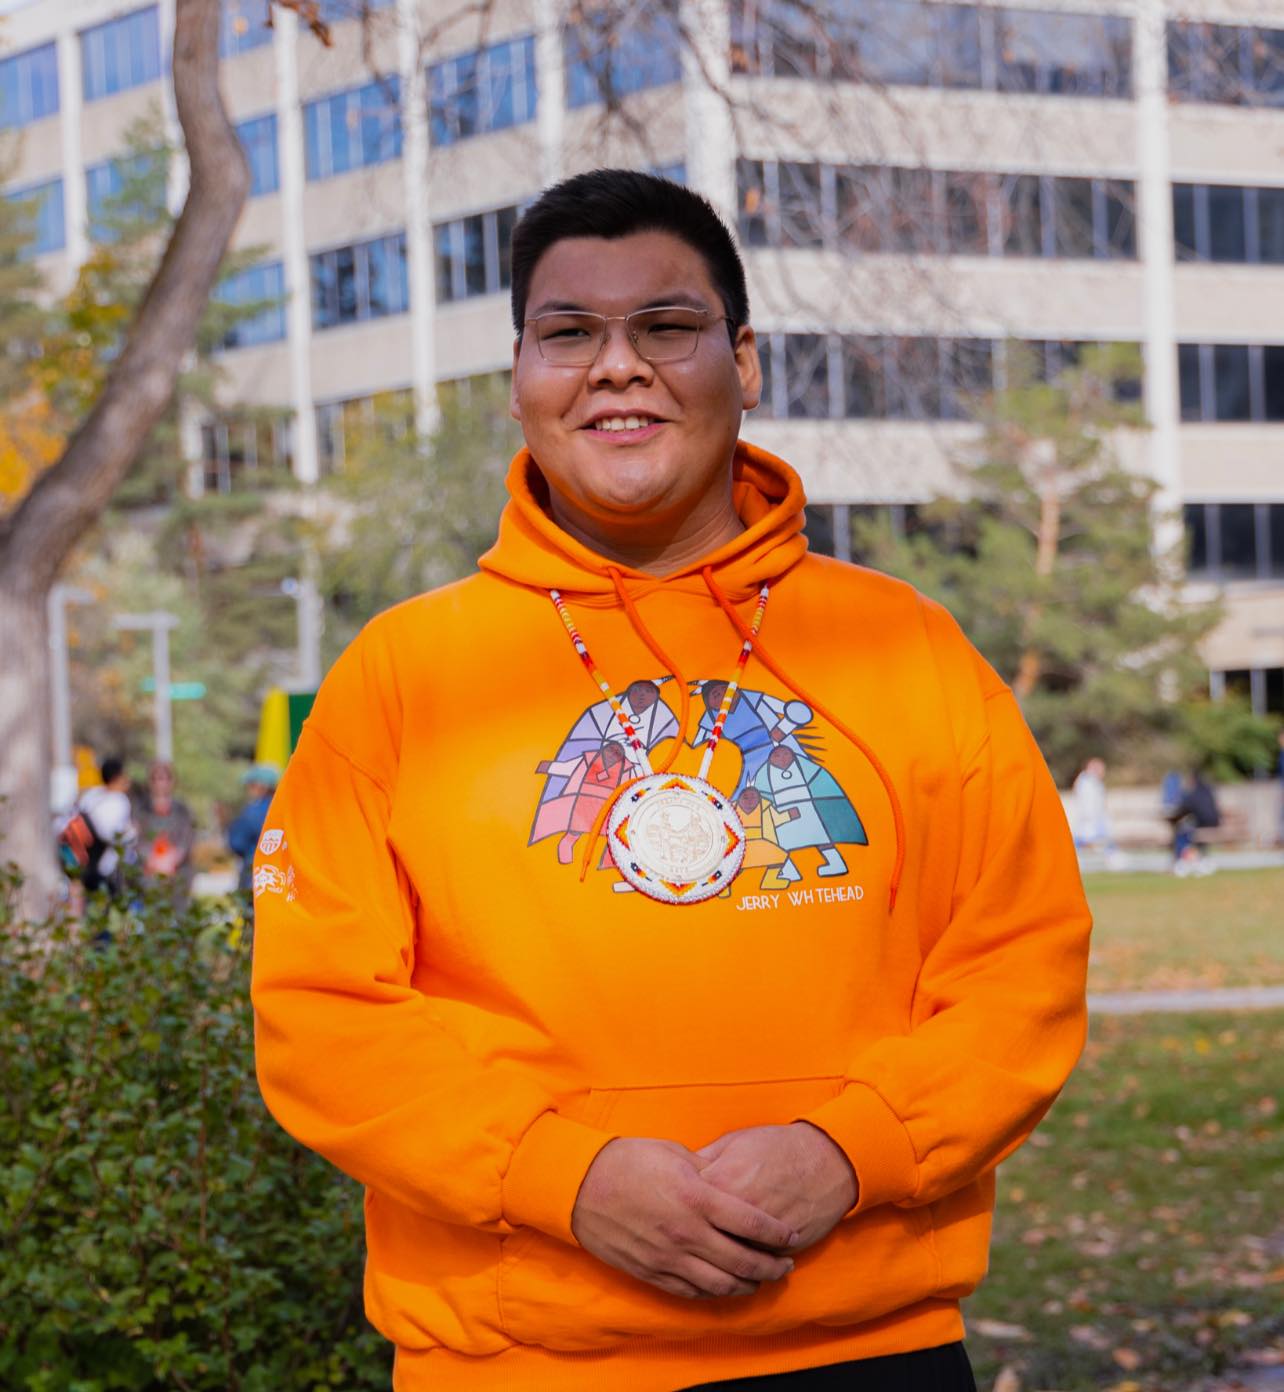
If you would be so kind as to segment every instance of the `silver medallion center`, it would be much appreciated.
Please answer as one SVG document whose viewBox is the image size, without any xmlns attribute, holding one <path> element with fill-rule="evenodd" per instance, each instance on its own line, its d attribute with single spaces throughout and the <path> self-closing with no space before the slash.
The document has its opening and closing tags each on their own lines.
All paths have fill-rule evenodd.
<svg viewBox="0 0 1284 1392">
<path fill-rule="evenodd" d="M 704 879 L 718 867 L 724 856 L 725 840 L 721 816 L 705 797 L 682 787 L 656 792 L 646 799 L 633 815 L 630 827 L 630 842 L 637 858 L 655 873 L 667 880 L 685 882 Z"/>
</svg>

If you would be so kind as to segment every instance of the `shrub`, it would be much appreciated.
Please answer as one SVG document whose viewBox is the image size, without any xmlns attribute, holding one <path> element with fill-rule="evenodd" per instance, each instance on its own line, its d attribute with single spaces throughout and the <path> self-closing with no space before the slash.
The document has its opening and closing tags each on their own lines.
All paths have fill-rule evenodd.
<svg viewBox="0 0 1284 1392">
<path fill-rule="evenodd" d="M 95 905 L 82 925 L 0 923 L 0 1387 L 17 1392 L 291 1392 L 390 1387 L 390 1353 L 362 1313 L 363 1229 L 358 1186 L 281 1133 L 260 1101 L 253 1071 L 248 932 L 230 901 L 203 901 L 179 917 L 162 902 L 147 900 L 126 911 Z"/>
</svg>

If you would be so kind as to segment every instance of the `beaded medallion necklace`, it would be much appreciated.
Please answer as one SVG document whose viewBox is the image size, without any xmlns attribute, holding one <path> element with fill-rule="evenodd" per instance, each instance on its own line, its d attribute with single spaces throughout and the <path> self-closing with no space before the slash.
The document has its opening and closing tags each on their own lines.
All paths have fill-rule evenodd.
<svg viewBox="0 0 1284 1392">
<path fill-rule="evenodd" d="M 698 774 L 655 773 L 636 725 L 597 668 L 559 590 L 548 592 L 585 670 L 604 695 L 624 734 L 631 761 L 642 772 L 616 790 L 607 822 L 607 838 L 615 864 L 630 885 L 653 899 L 673 905 L 699 902 L 721 892 L 737 874 L 745 854 L 745 834 L 740 818 L 730 800 L 706 779 L 767 606 L 769 585 L 760 588 L 756 612 L 715 718 Z"/>
</svg>

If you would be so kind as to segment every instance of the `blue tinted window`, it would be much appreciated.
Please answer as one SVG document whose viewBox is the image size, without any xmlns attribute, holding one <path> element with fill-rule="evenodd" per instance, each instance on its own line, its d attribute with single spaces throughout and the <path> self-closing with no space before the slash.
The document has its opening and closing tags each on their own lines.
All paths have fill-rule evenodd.
<svg viewBox="0 0 1284 1392">
<path fill-rule="evenodd" d="M 84 98 L 90 101 L 156 80 L 161 70 L 158 13 L 154 6 L 82 31 L 80 35 Z"/>
<path fill-rule="evenodd" d="M 86 168 L 85 174 L 90 237 L 95 241 L 106 242 L 114 238 L 113 220 L 123 218 L 148 218 L 162 212 L 164 191 L 159 181 L 151 179 L 154 155 L 140 154 L 130 157 L 106 161 Z M 121 201 L 129 198 L 132 187 L 137 195 L 128 202 Z"/>
<path fill-rule="evenodd" d="M 217 288 L 216 295 L 222 303 L 238 306 L 261 306 L 259 312 L 240 320 L 225 335 L 222 346 L 229 349 L 282 340 L 286 335 L 283 264 L 277 261 L 250 267 L 226 278 Z"/>
<path fill-rule="evenodd" d="M 1167 25 L 1168 76 L 1170 94 L 1177 99 L 1238 105 L 1284 106 L 1284 29 L 1175 20 Z"/>
<path fill-rule="evenodd" d="M 0 63 L 0 128 L 22 126 L 57 112 L 59 108 L 59 94 L 56 49 L 52 42 L 38 48 L 3 59 Z"/>
<path fill-rule="evenodd" d="M 533 118 L 537 101 L 533 37 L 528 36 L 463 54 L 431 65 L 428 71 L 429 121 L 432 144 L 444 146 L 469 137 L 522 124 Z"/>
<path fill-rule="evenodd" d="M 397 0 L 320 0 L 319 9 L 319 16 L 325 23 L 334 23 L 349 19 L 363 18 L 367 13 L 394 6 Z"/>
<path fill-rule="evenodd" d="M 574 108 L 605 100 L 611 102 L 638 91 L 678 81 L 681 74 L 680 37 L 674 16 L 666 11 L 636 12 L 624 18 L 613 11 L 587 18 L 565 32 L 565 51 L 567 106 Z"/>
<path fill-rule="evenodd" d="M 250 197 L 275 192 L 279 187 L 279 175 L 277 145 L 277 119 L 274 112 L 264 116 L 240 123 L 236 128 L 246 155 L 252 177 Z"/>
<path fill-rule="evenodd" d="M 223 0 L 220 27 L 220 56 L 227 58 L 273 42 L 273 29 L 269 26 L 270 0 Z"/>
<path fill-rule="evenodd" d="M 1131 91 L 1131 24 L 1121 17 L 1002 9 L 997 15 L 998 86 L 1000 90 L 1072 95 L 1128 96 Z"/>
<path fill-rule="evenodd" d="M 21 252 L 24 256 L 60 250 L 66 244 L 63 182 L 60 178 L 5 194 L 9 202 L 30 205 L 30 227 L 34 235 L 31 243 Z"/>
<path fill-rule="evenodd" d="M 515 205 L 438 224 L 433 228 L 437 294 L 439 303 L 482 295 L 501 293 L 511 284 L 511 241 L 519 210 Z"/>
<path fill-rule="evenodd" d="M 398 78 L 393 76 L 308 103 L 304 108 L 307 175 L 309 180 L 323 179 L 352 169 L 374 165 L 400 157 L 402 149 L 402 128 L 400 115 Z"/>
<path fill-rule="evenodd" d="M 404 312 L 409 304 L 405 233 L 397 234 L 316 254 L 311 257 L 313 328 L 323 329 Z"/>
</svg>

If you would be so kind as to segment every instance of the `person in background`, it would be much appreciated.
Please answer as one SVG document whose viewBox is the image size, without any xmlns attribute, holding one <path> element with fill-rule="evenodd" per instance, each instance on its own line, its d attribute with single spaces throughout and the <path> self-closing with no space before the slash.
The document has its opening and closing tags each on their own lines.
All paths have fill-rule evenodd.
<svg viewBox="0 0 1284 1392">
<path fill-rule="evenodd" d="M 1278 821 L 1276 835 L 1277 844 L 1284 846 L 1284 728 L 1278 734 L 1278 741 L 1279 749 L 1277 763 L 1277 774 L 1280 791 Z"/>
<path fill-rule="evenodd" d="M 1110 850 L 1113 840 L 1106 806 L 1105 763 L 1101 758 L 1094 756 L 1088 760 L 1075 779 L 1073 784 L 1074 812 L 1074 830 L 1076 845 L 1084 849 Z"/>
<path fill-rule="evenodd" d="M 1183 784 L 1181 796 L 1176 806 L 1169 815 L 1173 825 L 1173 873 L 1180 877 L 1212 874 L 1214 867 L 1206 860 L 1204 847 L 1200 843 L 1197 835 L 1200 830 L 1215 828 L 1221 824 L 1221 816 L 1214 790 L 1199 768 L 1190 772 Z"/>
<path fill-rule="evenodd" d="M 254 854 L 279 775 L 274 766 L 259 763 L 242 776 L 247 802 L 227 828 L 226 838 L 229 849 L 241 858 L 242 862 L 237 885 L 238 890 L 249 894 L 252 884 Z"/>
<path fill-rule="evenodd" d="M 129 781 L 122 759 L 108 756 L 101 764 L 101 784 L 85 789 L 78 800 L 76 810 L 86 817 L 98 839 L 107 846 L 86 870 L 82 882 L 87 893 L 103 887 L 113 900 L 120 893 L 122 860 L 127 850 L 136 841 L 137 833 L 128 791 Z"/>
<path fill-rule="evenodd" d="M 175 795 L 176 776 L 171 762 L 157 759 L 149 767 L 147 791 L 139 798 L 136 816 L 145 884 L 165 886 L 177 911 L 181 912 L 189 901 L 194 873 L 192 853 L 195 837 L 195 821 L 186 803 Z"/>
</svg>

